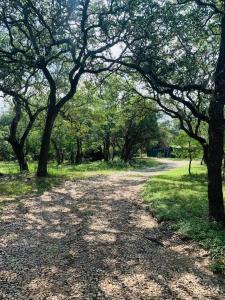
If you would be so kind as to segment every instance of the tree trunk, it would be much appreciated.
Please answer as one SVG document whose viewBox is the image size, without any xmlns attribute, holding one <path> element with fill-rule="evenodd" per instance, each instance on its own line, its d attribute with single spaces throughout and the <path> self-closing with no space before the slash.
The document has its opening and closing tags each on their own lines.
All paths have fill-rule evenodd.
<svg viewBox="0 0 225 300">
<path fill-rule="evenodd" d="M 70 163 L 73 164 L 75 163 L 75 154 L 74 149 L 71 149 L 70 154 Z"/>
<path fill-rule="evenodd" d="M 58 147 L 57 142 L 54 140 L 52 140 L 52 143 L 55 149 L 56 159 L 58 165 L 62 164 L 64 159 L 63 158 L 63 150 Z"/>
<path fill-rule="evenodd" d="M 77 138 L 77 151 L 76 155 L 75 162 L 78 164 L 82 162 L 82 142 L 80 138 Z"/>
<path fill-rule="evenodd" d="M 60 149 L 60 156 L 61 164 L 63 164 L 64 160 L 64 150 L 62 149 Z"/>
<path fill-rule="evenodd" d="M 209 218 L 221 222 L 225 222 L 224 207 L 223 197 L 222 182 L 222 171 L 223 149 L 223 109 L 220 104 L 213 101 L 213 107 L 210 112 L 209 135 L 209 143 L 208 162 L 207 166 L 208 170 L 208 189 L 209 211 Z"/>
<path fill-rule="evenodd" d="M 104 139 L 104 161 L 107 162 L 109 161 L 110 157 L 110 137 L 109 133 L 107 133 Z"/>
<path fill-rule="evenodd" d="M 225 91 L 225 15 L 223 14 L 221 22 L 221 36 L 220 49 L 215 75 L 215 88 L 214 95 L 211 100 L 209 108 L 209 126 L 208 130 L 209 138 L 208 165 L 207 163 L 208 171 L 208 189 L 209 211 L 209 219 L 225 223 L 224 206 L 222 184 L 222 167 L 224 140 L 224 113 Z"/>
<path fill-rule="evenodd" d="M 191 175 L 191 171 L 192 157 L 191 143 L 189 140 L 189 168 L 188 169 L 189 175 Z"/>
<path fill-rule="evenodd" d="M 20 172 L 29 171 L 28 165 L 24 154 L 23 146 L 17 142 L 15 141 L 13 142 L 9 141 L 12 147 L 17 159 L 19 164 Z"/>
<path fill-rule="evenodd" d="M 111 159 L 113 162 L 116 154 L 115 149 L 115 145 L 112 145 L 112 154 Z"/>
<path fill-rule="evenodd" d="M 222 176 L 222 180 L 224 180 L 225 174 L 225 156 L 223 159 L 223 169 Z"/>
<path fill-rule="evenodd" d="M 130 160 L 131 158 L 131 154 L 132 148 L 129 141 L 127 137 L 125 137 L 125 141 L 122 149 L 121 158 L 123 160 L 126 162 Z"/>
<path fill-rule="evenodd" d="M 208 162 L 208 145 L 203 145 L 203 158 L 202 156 L 201 166 L 203 163 L 204 162 L 207 166 Z"/>
<path fill-rule="evenodd" d="M 55 119 L 57 114 L 52 110 L 51 111 L 50 107 L 47 113 L 46 121 L 43 134 L 42 137 L 41 146 L 38 164 L 37 175 L 39 177 L 46 177 L 47 175 L 48 153 L 49 155 L 50 142 L 52 131 Z"/>
</svg>

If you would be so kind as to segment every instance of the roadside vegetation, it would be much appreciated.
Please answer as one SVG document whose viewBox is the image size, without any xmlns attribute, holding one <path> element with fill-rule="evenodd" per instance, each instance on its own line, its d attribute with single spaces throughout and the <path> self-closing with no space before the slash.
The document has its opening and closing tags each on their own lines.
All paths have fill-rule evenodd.
<svg viewBox="0 0 225 300">
<path fill-rule="evenodd" d="M 194 163 L 192 170 L 192 175 L 189 175 L 186 167 L 179 168 L 175 170 L 168 171 L 161 175 L 151 178 L 146 184 L 143 191 L 144 200 L 151 213 L 160 221 L 167 221 L 171 228 L 179 233 L 184 238 L 189 238 L 195 240 L 202 246 L 209 251 L 213 259 L 211 266 L 212 271 L 217 272 L 221 272 L 225 270 L 225 262 L 224 258 L 225 252 L 225 229 L 218 223 L 212 222 L 208 222 L 207 189 L 207 185 L 206 168 L 198 163 Z"/>
</svg>

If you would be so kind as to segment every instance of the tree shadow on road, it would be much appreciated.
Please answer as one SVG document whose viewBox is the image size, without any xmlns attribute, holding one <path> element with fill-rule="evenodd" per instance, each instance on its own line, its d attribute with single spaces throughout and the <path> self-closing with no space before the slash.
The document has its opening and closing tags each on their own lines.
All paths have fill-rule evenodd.
<svg viewBox="0 0 225 300">
<path fill-rule="evenodd" d="M 146 299 L 225 299 L 225 286 L 222 279 L 213 275 L 202 266 L 203 258 L 198 256 L 200 250 L 193 249 L 157 223 L 142 207 L 138 198 L 138 185 L 142 184 L 141 177 L 134 180 L 119 177 L 110 180 L 108 176 L 99 177 L 73 182 L 66 182 L 64 186 L 56 188 L 50 192 L 45 192 L 41 197 L 32 197 L 22 200 L 23 210 L 15 206 L 5 208 L 1 216 L 0 239 L 0 299 L 7 299 L 11 297 L 19 299 Z"/>
</svg>

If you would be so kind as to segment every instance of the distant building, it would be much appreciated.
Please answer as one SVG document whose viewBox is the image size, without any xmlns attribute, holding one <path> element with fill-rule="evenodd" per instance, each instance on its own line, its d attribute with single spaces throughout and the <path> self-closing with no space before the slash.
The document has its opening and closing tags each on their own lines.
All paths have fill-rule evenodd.
<svg viewBox="0 0 225 300">
<path fill-rule="evenodd" d="M 147 150 L 147 156 L 150 157 L 170 157 L 174 156 L 172 154 L 173 148 L 169 146 L 162 146 L 156 145 L 158 146 L 152 147 L 151 148 Z"/>
</svg>

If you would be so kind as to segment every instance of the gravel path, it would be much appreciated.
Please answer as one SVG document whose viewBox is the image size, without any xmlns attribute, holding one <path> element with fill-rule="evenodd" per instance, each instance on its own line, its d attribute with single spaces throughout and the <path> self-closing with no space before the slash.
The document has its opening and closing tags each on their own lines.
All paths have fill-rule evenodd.
<svg viewBox="0 0 225 300">
<path fill-rule="evenodd" d="M 122 299 L 131 300 L 146 299 L 185 299 L 225 299 L 225 287 L 224 278 L 213 275 L 207 268 L 209 258 L 204 250 L 199 249 L 195 244 L 181 240 L 167 229 L 165 225 L 158 224 L 144 208 L 140 198 L 140 189 L 148 177 L 163 171 L 165 165 L 148 170 L 118 173 L 65 183 L 49 192 L 45 192 L 41 197 L 28 197 L 21 200 L 19 206 L 12 202 L 4 208 L 1 215 L 0 236 L 0 299 L 30 300 L 93 299 L 109 299 L 113 300 Z M 167 161 L 166 168 L 176 167 L 183 163 L 172 161 Z"/>
</svg>

